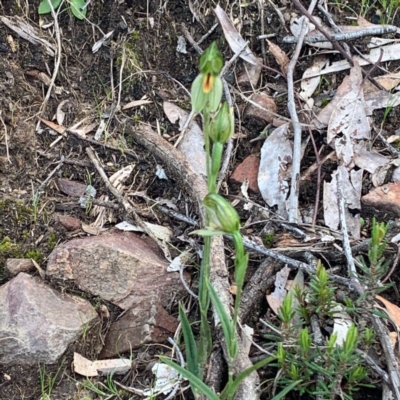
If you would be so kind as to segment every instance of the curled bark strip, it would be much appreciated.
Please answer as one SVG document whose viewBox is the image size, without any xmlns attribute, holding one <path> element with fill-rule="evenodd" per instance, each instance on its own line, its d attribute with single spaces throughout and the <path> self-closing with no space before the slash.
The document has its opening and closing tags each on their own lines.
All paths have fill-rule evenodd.
<svg viewBox="0 0 400 400">
<path fill-rule="evenodd" d="M 132 135 L 136 142 L 143 146 L 158 158 L 164 162 L 165 166 L 175 178 L 178 183 L 198 206 L 203 225 L 205 220 L 205 213 L 202 201 L 208 192 L 206 183 L 204 179 L 193 171 L 190 165 L 184 156 L 174 147 L 159 135 L 148 125 L 143 124 L 135 127 L 126 126 L 124 131 Z M 229 291 L 229 275 L 225 263 L 224 244 L 222 236 L 213 237 L 211 253 L 211 272 L 210 281 L 220 297 L 226 309 L 230 311 L 232 298 Z M 259 398 L 257 388 L 259 384 L 259 379 L 258 374 L 254 372 L 242 382 L 236 394 L 235 400 L 255 400 Z M 239 373 L 252 365 L 252 364 L 239 339 L 239 353 L 235 363 L 235 374 Z M 215 323 L 219 323 L 219 319 L 214 311 L 214 319 Z"/>
</svg>

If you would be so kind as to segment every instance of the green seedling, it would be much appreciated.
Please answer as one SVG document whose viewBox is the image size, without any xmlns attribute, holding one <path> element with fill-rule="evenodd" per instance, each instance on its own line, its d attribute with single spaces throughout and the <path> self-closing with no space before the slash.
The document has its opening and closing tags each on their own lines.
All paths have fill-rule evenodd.
<svg viewBox="0 0 400 400">
<path fill-rule="evenodd" d="M 40 198 L 42 194 L 41 190 L 36 193 L 34 187 L 33 182 L 31 182 L 32 194 L 32 200 L 33 214 L 33 218 L 34 222 L 37 222 L 38 214 L 38 209 Z"/>
<path fill-rule="evenodd" d="M 312 278 L 309 286 L 310 306 L 310 310 L 316 313 L 322 322 L 326 317 L 331 318 L 333 313 L 333 309 L 337 304 L 335 301 L 335 295 L 334 293 L 336 288 L 332 285 L 327 272 L 319 260 L 315 274 Z"/>
<path fill-rule="evenodd" d="M 367 259 L 361 256 L 355 259 L 356 266 L 360 268 L 364 275 L 362 278 L 369 286 L 374 287 L 386 275 L 390 261 L 386 259 L 383 255 L 387 245 L 386 236 L 389 226 L 389 224 L 381 223 L 377 223 L 375 218 L 372 219 L 372 227 Z M 382 286 L 381 291 L 388 287 Z"/>
<path fill-rule="evenodd" d="M 87 13 L 87 5 L 85 0 L 68 0 L 67 4 L 69 9 L 76 18 L 83 20 Z M 38 12 L 40 14 L 46 14 L 51 13 L 52 8 L 54 10 L 58 9 L 62 1 L 60 0 L 42 0 L 39 5 Z"/>
<path fill-rule="evenodd" d="M 65 359 L 63 359 L 59 367 L 53 377 L 51 373 L 46 372 L 46 368 L 45 366 L 41 367 L 39 364 L 39 371 L 40 383 L 42 398 L 44 400 L 51 400 L 51 395 L 52 393 L 58 376 L 65 363 Z"/>
</svg>

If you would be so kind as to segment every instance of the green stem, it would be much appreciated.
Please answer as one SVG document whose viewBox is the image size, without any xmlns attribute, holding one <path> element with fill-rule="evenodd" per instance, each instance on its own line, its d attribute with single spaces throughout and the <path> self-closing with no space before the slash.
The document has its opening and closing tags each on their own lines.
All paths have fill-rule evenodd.
<svg viewBox="0 0 400 400">
<path fill-rule="evenodd" d="M 210 304 L 210 296 L 207 286 L 210 276 L 211 243 L 213 238 L 209 237 L 204 237 L 204 243 L 203 256 L 200 269 L 199 288 L 199 304 L 201 320 L 200 318 L 200 331 L 199 352 L 198 356 L 199 364 L 199 378 L 203 379 L 204 370 L 210 353 L 212 348 L 212 342 L 211 333 L 208 321 L 207 315 Z M 210 117 L 208 112 L 204 111 L 203 113 L 204 123 L 205 147 L 206 155 L 206 169 L 208 181 L 208 190 L 210 191 L 211 162 L 210 141 L 209 131 L 210 127 Z M 205 221 L 205 225 L 209 227 L 210 221 L 210 216 L 208 211 L 206 211 Z"/>
<path fill-rule="evenodd" d="M 205 111 L 203 112 L 204 124 L 205 148 L 206 156 L 206 169 L 207 177 L 208 191 L 211 192 L 210 188 L 212 180 L 211 179 L 211 142 L 209 133 L 210 127 L 210 117 L 209 112 Z"/>
<path fill-rule="evenodd" d="M 241 296 L 244 283 L 245 274 L 247 269 L 248 258 L 244 251 L 243 240 L 239 230 L 232 235 L 236 252 L 235 263 L 235 275 L 236 291 L 236 295 L 234 308 L 233 325 L 235 330 L 236 328 L 238 318 L 238 314 L 241 300 Z"/>
<path fill-rule="evenodd" d="M 217 179 L 221 164 L 223 149 L 223 144 L 219 142 L 214 142 L 212 147 L 211 174 L 209 181 L 210 192 L 215 193 L 217 192 L 217 184 L 216 186 Z"/>
</svg>

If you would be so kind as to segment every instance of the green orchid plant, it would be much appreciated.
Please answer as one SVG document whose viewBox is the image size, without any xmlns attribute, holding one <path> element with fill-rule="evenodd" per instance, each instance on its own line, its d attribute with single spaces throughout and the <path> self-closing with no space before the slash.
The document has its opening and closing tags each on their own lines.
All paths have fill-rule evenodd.
<svg viewBox="0 0 400 400">
<path fill-rule="evenodd" d="M 200 335 L 197 344 L 187 316 L 181 306 L 179 312 L 186 352 L 186 369 L 165 357 L 160 357 L 162 361 L 179 371 L 183 377 L 189 380 L 195 399 L 203 395 L 210 399 L 232 399 L 241 382 L 254 371 L 273 361 L 276 357 L 267 357 L 234 377 L 233 365 L 238 354 L 238 338 L 237 331 L 238 315 L 245 275 L 248 264 L 248 255 L 244 250 L 243 240 L 240 231 L 240 221 L 238 213 L 227 200 L 217 193 L 217 179 L 220 168 L 224 145 L 230 140 L 234 131 L 234 121 L 233 108 L 226 102 L 221 103 L 223 88 L 222 80 L 219 75 L 223 66 L 223 58 L 214 41 L 200 57 L 199 74 L 194 81 L 191 89 L 192 105 L 192 110 L 197 114 L 201 113 L 203 120 L 203 129 L 205 137 L 206 165 L 208 193 L 203 201 L 206 211 L 206 227 L 193 233 L 204 236 L 204 248 L 199 281 Z M 212 237 L 217 235 L 224 235 L 232 238 L 236 254 L 234 262 L 235 270 L 234 275 L 235 283 L 237 288 L 234 309 L 232 317 L 223 304 L 218 294 L 210 282 L 210 264 Z M 206 366 L 212 347 L 212 339 L 210 326 L 207 316 L 211 301 L 220 321 L 225 340 L 228 369 L 228 382 L 219 396 L 203 382 Z M 295 386 L 296 382 L 273 398 L 276 400 L 282 397 Z"/>
</svg>

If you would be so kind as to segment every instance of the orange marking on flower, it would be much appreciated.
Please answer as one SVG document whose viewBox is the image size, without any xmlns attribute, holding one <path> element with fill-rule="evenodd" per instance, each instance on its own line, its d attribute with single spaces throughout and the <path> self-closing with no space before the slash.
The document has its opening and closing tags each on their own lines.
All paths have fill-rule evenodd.
<svg viewBox="0 0 400 400">
<path fill-rule="evenodd" d="M 205 93 L 209 93 L 211 90 L 213 86 L 214 78 L 211 74 L 212 73 L 208 73 L 204 76 L 203 81 L 203 92 Z"/>
</svg>

